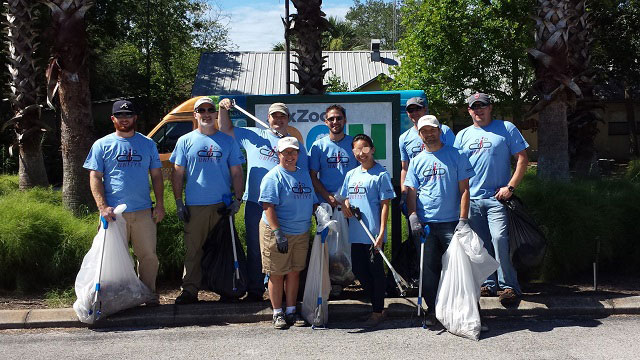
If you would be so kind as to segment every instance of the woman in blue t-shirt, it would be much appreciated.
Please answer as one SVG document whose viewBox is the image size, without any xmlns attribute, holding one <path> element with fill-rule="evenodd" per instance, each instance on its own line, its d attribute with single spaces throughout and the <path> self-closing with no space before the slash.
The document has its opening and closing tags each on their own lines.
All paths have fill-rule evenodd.
<svg viewBox="0 0 640 360">
<path fill-rule="evenodd" d="M 351 254 L 354 274 L 361 284 L 371 299 L 373 311 L 369 319 L 365 322 L 364 327 L 375 327 L 383 319 L 384 299 L 386 286 L 385 275 L 382 258 L 378 252 L 383 250 L 386 239 L 386 229 L 390 200 L 395 197 L 390 176 L 386 169 L 374 160 L 375 147 L 370 137 L 360 133 L 354 137 L 352 144 L 353 153 L 361 165 L 349 171 L 346 175 L 340 193 L 344 200 L 344 215 L 349 218 L 353 216 L 349 206 L 357 207 L 360 211 L 363 221 L 375 238 L 375 246 L 359 222 L 353 217 L 349 222 L 349 240 L 351 244 Z"/>
</svg>

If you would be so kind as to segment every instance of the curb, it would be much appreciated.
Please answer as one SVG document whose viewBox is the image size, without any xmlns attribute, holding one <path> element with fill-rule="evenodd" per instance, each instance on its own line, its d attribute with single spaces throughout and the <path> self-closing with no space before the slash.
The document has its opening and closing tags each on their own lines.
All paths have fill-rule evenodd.
<svg viewBox="0 0 640 360">
<path fill-rule="evenodd" d="M 140 307 L 129 309 L 99 321 L 95 324 L 89 325 L 79 322 L 73 308 L 18 310 L 0 310 L 0 329 L 59 328 L 88 328 L 93 329 L 108 328 L 171 327 L 267 321 L 272 320 L 272 312 L 269 302 L 257 303 L 231 303 L 208 302 L 189 305 L 163 305 L 154 308 Z M 504 317 L 513 316 L 569 316 L 573 315 L 602 316 L 625 314 L 640 314 L 640 296 L 610 297 L 585 296 L 561 297 L 539 296 L 528 296 L 512 307 L 503 307 L 496 297 L 480 299 L 481 315 L 486 316 Z M 329 312 L 331 321 L 352 319 L 367 315 L 370 311 L 370 304 L 355 300 L 329 301 Z M 389 298 L 384 300 L 388 316 L 394 318 L 416 318 L 416 298 Z"/>
</svg>

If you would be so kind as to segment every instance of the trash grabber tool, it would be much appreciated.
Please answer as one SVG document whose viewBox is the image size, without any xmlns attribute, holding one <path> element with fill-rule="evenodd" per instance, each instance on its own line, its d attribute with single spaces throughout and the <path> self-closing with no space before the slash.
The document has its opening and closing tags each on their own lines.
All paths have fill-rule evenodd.
<svg viewBox="0 0 640 360">
<path fill-rule="evenodd" d="M 424 267 L 423 262 L 424 254 L 424 250 L 426 239 L 430 231 L 429 225 L 424 225 L 424 234 L 420 238 L 421 245 L 420 246 L 420 266 L 419 283 L 419 287 L 417 303 L 418 310 L 417 311 L 418 318 L 422 317 L 421 316 L 422 306 L 422 292 L 423 284 L 422 286 L 423 272 Z M 427 328 L 423 320 L 422 324 L 423 328 Z"/>
<path fill-rule="evenodd" d="M 319 292 L 315 311 L 314 312 L 314 320 L 312 325 L 312 329 L 324 326 L 321 319 L 322 315 L 323 296 L 322 298 L 323 283 L 324 252 L 325 250 L 326 238 L 328 234 L 329 228 L 327 227 L 319 233 L 321 237 L 321 245 L 322 247 L 320 263 L 320 292 Z"/>
<path fill-rule="evenodd" d="M 95 285 L 95 290 L 94 297 L 89 313 L 93 318 L 93 322 L 99 319 L 101 314 L 101 302 L 99 298 L 101 288 L 100 284 L 101 280 L 102 267 L 103 263 L 105 250 L 107 229 L 108 227 L 108 222 L 105 218 L 101 216 L 100 218 L 101 224 L 104 230 L 104 235 L 102 243 L 100 261 L 99 266 L 98 277 L 97 281 Z"/>
<path fill-rule="evenodd" d="M 231 237 L 233 254 L 234 262 L 234 272 L 235 276 L 233 278 L 233 291 L 237 291 L 237 286 L 236 281 L 240 280 L 239 264 L 237 256 L 236 245 L 235 240 L 234 227 L 233 216 L 229 213 L 229 220 Z M 227 207 L 233 202 L 230 194 L 223 194 L 223 201 Z"/>
<path fill-rule="evenodd" d="M 397 273 L 397 272 L 385 255 L 381 249 L 377 249 L 380 254 L 390 270 L 392 274 L 400 293 L 400 295 L 404 297 L 409 286 L 409 285 L 401 275 Z M 351 205 L 350 209 L 374 245 L 375 245 L 375 239 L 366 225 L 362 219 L 361 213 L 359 208 L 352 206 Z"/>
<path fill-rule="evenodd" d="M 281 138 L 285 136 L 284 135 L 269 126 L 269 125 L 236 104 L 235 99 L 231 99 L 231 103 L 233 107 L 241 112 L 262 126 L 271 131 L 277 136 Z"/>
</svg>

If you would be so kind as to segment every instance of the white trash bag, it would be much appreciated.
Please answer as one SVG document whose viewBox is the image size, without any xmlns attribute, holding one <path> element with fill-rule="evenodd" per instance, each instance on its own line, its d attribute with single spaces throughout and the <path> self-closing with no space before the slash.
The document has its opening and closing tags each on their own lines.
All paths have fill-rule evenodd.
<svg viewBox="0 0 640 360">
<path fill-rule="evenodd" d="M 347 220 L 342 212 L 334 209 L 331 219 L 337 221 L 336 231 L 330 230 L 326 241 L 328 246 L 329 258 L 329 274 L 331 283 L 343 286 L 347 286 L 354 282 L 355 277 L 352 272 L 351 251 L 351 247 L 348 236 L 349 233 Z"/>
<path fill-rule="evenodd" d="M 101 224 L 98 232 L 93 241 L 91 248 L 85 256 L 75 282 L 75 290 L 77 299 L 73 307 L 80 321 L 84 323 L 92 324 L 98 319 L 141 304 L 153 299 L 154 295 L 149 288 L 140 281 L 136 274 L 133 261 L 130 255 L 126 242 L 126 220 L 121 216 L 127 205 L 121 204 L 114 209 L 116 220 L 108 223 L 107 230 Z"/>
<path fill-rule="evenodd" d="M 323 203 L 316 210 L 316 218 L 317 220 L 316 233 L 313 243 L 307 274 L 301 312 L 304 319 L 315 327 L 327 325 L 328 320 L 328 304 L 327 302 L 331 288 L 329 276 L 328 253 L 326 243 L 328 233 L 332 231 L 336 231 L 337 222 L 330 219 L 331 208 L 329 204 Z"/>
<path fill-rule="evenodd" d="M 448 248 L 442 258 L 442 269 L 435 306 L 436 317 L 449 332 L 456 335 L 478 341 L 480 335 L 481 327 L 480 315 L 478 307 L 478 301 L 480 297 L 480 287 L 490 274 L 496 271 L 499 265 L 497 261 L 489 255 L 483 245 L 483 241 L 472 230 L 455 232 Z"/>
</svg>

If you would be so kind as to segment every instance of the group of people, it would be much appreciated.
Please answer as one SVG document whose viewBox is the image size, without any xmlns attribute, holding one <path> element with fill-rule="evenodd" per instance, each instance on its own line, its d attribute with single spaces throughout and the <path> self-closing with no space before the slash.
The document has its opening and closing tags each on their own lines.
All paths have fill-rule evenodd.
<svg viewBox="0 0 640 360">
<path fill-rule="evenodd" d="M 185 304 L 197 302 L 202 283 L 201 262 L 203 245 L 209 233 L 221 218 L 221 210 L 235 214 L 245 201 L 248 292 L 246 300 L 262 302 L 266 283 L 273 312 L 273 326 L 280 329 L 305 323 L 295 311 L 301 271 L 306 268 L 312 215 L 318 203 L 325 202 L 349 219 L 349 237 L 354 274 L 372 301 L 372 312 L 363 326 L 374 327 L 384 318 L 385 274 L 381 255 L 387 238 L 386 227 L 391 201 L 396 197 L 389 172 L 374 160 L 375 147 L 371 138 L 364 134 L 351 136 L 344 133 L 347 117 L 345 107 L 333 104 L 326 109 L 324 121 L 330 134 L 315 141 L 309 150 L 288 132 L 289 110 L 284 103 L 273 103 L 268 110 L 269 129 L 234 126 L 230 119 L 231 100 L 203 96 L 194 103 L 194 116 L 198 125 L 196 129 L 179 138 L 170 159 L 174 166 L 171 180 L 178 216 L 184 223 L 185 258 L 181 292 L 174 303 Z M 478 93 L 467 98 L 468 110 L 474 123 L 454 136 L 451 130 L 428 112 L 426 100 L 418 97 L 406 101 L 406 112 L 414 125 L 400 137 L 401 169 L 401 202 L 406 203 L 409 228 L 417 247 L 421 236 L 426 236 L 423 284 L 428 324 L 435 324 L 435 299 L 442 265 L 440 260 L 455 232 L 469 226 L 480 236 L 489 252 L 501 265 L 481 288 L 482 297 L 499 295 L 503 304 L 516 300 L 520 293 L 517 276 L 510 261 L 506 210 L 499 200 L 509 198 L 522 179 L 527 166 L 526 142 L 513 123 L 491 119 L 492 103 L 486 94 Z M 114 221 L 113 208 L 126 202 L 127 233 L 137 259 L 140 279 L 154 292 L 158 263 L 156 253 L 156 225 L 164 216 L 163 185 L 159 155 L 153 140 L 135 132 L 136 112 L 132 102 L 122 100 L 114 103 L 111 117 L 116 131 L 95 142 L 84 165 L 90 172 L 91 190 L 101 215 L 108 221 Z M 359 221 L 353 220 L 354 210 L 375 239 L 370 238 Z M 148 180 L 150 172 L 156 207 L 151 201 Z M 235 197 L 229 204 L 222 199 L 232 191 Z M 511 173 L 510 157 L 516 157 L 515 173 Z M 147 306 L 159 305 L 156 296 Z M 242 167 L 247 162 L 246 184 Z M 429 225 L 430 232 L 425 235 L 424 226 Z"/>
</svg>

